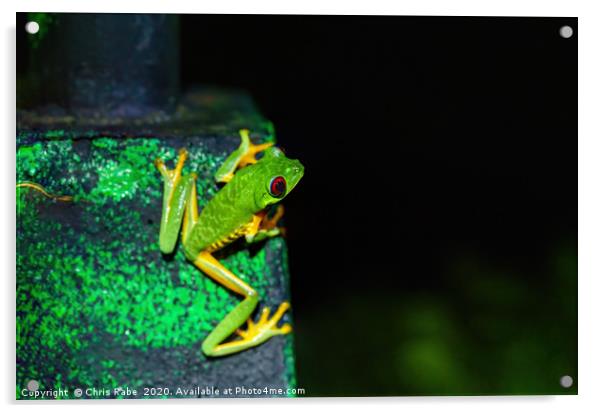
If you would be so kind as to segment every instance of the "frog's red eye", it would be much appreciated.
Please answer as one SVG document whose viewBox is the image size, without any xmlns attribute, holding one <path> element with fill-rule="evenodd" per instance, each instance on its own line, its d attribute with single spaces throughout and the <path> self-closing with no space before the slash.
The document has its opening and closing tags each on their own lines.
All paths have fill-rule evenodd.
<svg viewBox="0 0 602 413">
<path fill-rule="evenodd" d="M 269 186 L 269 191 L 270 195 L 274 197 L 279 198 L 284 196 L 286 192 L 286 182 L 285 178 L 281 176 L 278 176 L 271 179 Z"/>
</svg>

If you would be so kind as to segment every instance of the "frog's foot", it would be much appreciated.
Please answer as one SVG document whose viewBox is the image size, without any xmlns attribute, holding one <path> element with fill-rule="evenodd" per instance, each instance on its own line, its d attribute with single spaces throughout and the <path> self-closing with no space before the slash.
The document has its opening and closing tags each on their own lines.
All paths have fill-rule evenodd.
<svg viewBox="0 0 602 413">
<path fill-rule="evenodd" d="M 277 324 L 283 316 L 286 311 L 290 308 L 290 304 L 287 302 L 282 302 L 271 318 L 270 316 L 270 310 L 268 307 L 264 307 L 257 323 L 253 322 L 252 318 L 247 319 L 247 330 L 245 331 L 239 329 L 235 331 L 242 339 L 241 341 L 252 343 L 253 346 L 261 343 L 276 335 L 284 335 L 289 333 L 293 330 L 290 324 L 284 324 L 279 328 Z"/>
<path fill-rule="evenodd" d="M 247 165 L 257 163 L 256 154 L 257 154 L 274 145 L 272 142 L 257 145 L 252 143 L 249 136 L 249 130 L 243 129 L 239 131 L 241 138 L 241 142 L 239 147 L 227 157 L 214 176 L 217 182 L 227 183 L 232 179 L 236 170 Z"/>
<path fill-rule="evenodd" d="M 278 236 L 285 236 L 285 228 L 277 225 L 284 213 L 284 208 L 282 205 L 278 205 L 276 211 L 272 217 L 269 217 L 265 211 L 255 215 L 254 226 L 245 236 L 246 241 L 249 243 L 254 243 L 262 241 L 266 239 Z"/>
<path fill-rule="evenodd" d="M 276 211 L 272 217 L 265 216 L 260 225 L 259 229 L 268 231 L 277 228 L 277 224 L 284 214 L 284 207 L 280 203 L 277 207 Z M 285 228 L 279 228 L 282 230 Z"/>
<path fill-rule="evenodd" d="M 172 170 L 168 169 L 162 159 L 158 158 L 154 161 L 154 163 L 166 182 L 170 182 L 172 185 L 176 183 L 181 176 L 183 167 L 188 155 L 187 149 L 181 148 L 179 151 L 176 167 Z"/>
<path fill-rule="evenodd" d="M 245 150 L 240 159 L 238 163 L 238 167 L 243 167 L 247 165 L 256 163 L 257 159 L 254 157 L 259 153 L 263 151 L 272 146 L 275 143 L 271 142 L 256 145 L 251 142 L 249 138 L 249 130 L 243 128 L 240 132 L 243 142 L 242 146 L 246 146 Z M 248 141 L 248 145 L 245 145 L 246 141 Z"/>
</svg>

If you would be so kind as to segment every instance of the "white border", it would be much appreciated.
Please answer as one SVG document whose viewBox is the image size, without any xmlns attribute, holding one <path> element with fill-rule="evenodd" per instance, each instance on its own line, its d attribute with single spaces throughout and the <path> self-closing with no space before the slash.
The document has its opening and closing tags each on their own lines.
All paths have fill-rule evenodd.
<svg viewBox="0 0 602 413">
<path fill-rule="evenodd" d="M 602 84 L 602 16 L 600 2 L 567 0 L 530 1 L 526 0 L 484 1 L 380 1 L 339 1 L 317 0 L 293 1 L 222 1 L 146 0 L 142 2 L 123 0 L 105 0 L 101 2 L 83 2 L 79 0 L 63 0 L 45 1 L 22 0 L 16 5 L 0 1 L 3 39 L 1 43 L 2 82 L 0 103 L 4 136 L 0 137 L 4 158 L 2 163 L 0 184 L 6 200 L 1 203 L 5 228 L 2 249 L 4 268 L 2 311 L 4 321 L 0 343 L 4 360 L 0 383 L 0 395 L 9 409 L 43 409 L 50 412 L 83 407 L 81 402 L 14 403 L 15 306 L 14 283 L 14 207 L 15 55 L 15 11 L 93 12 L 219 13 L 258 14 L 358 14 L 499 16 L 548 16 L 579 17 L 578 35 L 579 43 L 579 375 L 579 396 L 535 397 L 501 397 L 318 399 L 288 400 L 153 401 L 99 402 L 86 403 L 86 409 L 102 411 L 110 404 L 112 410 L 139 408 L 162 413 L 167 404 L 176 406 L 170 408 L 214 411 L 231 410 L 260 411 L 275 409 L 282 411 L 304 411 L 308 409 L 322 408 L 361 411 L 373 404 L 384 410 L 407 410 L 459 412 L 505 412 L 509 410 L 557 412 L 587 411 L 602 407 L 601 355 L 602 345 L 598 315 L 601 314 L 602 235 L 602 127 Z"/>
</svg>

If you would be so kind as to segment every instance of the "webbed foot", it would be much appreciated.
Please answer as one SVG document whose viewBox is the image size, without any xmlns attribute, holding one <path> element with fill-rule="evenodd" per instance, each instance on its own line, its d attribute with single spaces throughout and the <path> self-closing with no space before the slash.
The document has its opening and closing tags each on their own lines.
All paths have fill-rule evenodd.
<svg viewBox="0 0 602 413">
<path fill-rule="evenodd" d="M 272 217 L 266 216 L 262 221 L 259 228 L 265 230 L 271 230 L 278 227 L 276 226 L 284 214 L 284 205 L 278 204 L 275 212 Z M 282 227 L 279 229 L 284 230 Z"/>
<path fill-rule="evenodd" d="M 261 144 L 254 144 L 250 141 L 249 134 L 249 130 L 243 128 L 240 132 L 243 143 L 240 145 L 243 146 L 245 141 L 248 141 L 248 145 L 246 145 L 245 151 L 241 157 L 237 167 L 243 167 L 247 165 L 257 163 L 256 155 L 261 152 L 274 145 L 272 142 L 265 143 Z"/>
<path fill-rule="evenodd" d="M 166 182 L 176 183 L 181 176 L 183 167 L 188 155 L 186 148 L 181 148 L 178 153 L 178 157 L 176 166 L 173 170 L 168 169 L 162 159 L 158 158 L 153 162 L 163 177 Z"/>
<path fill-rule="evenodd" d="M 250 139 L 249 134 L 249 130 L 243 129 L 239 131 L 241 138 L 241 143 L 239 147 L 227 157 L 214 176 L 217 182 L 227 183 L 232 179 L 236 170 L 247 165 L 257 163 L 256 154 L 257 154 L 274 145 L 270 142 L 261 144 L 253 144 Z"/>
<path fill-rule="evenodd" d="M 292 331 L 292 327 L 288 323 L 278 327 L 277 324 L 283 316 L 286 311 L 290 308 L 290 304 L 287 302 L 282 302 L 271 318 L 269 307 L 264 307 L 257 323 L 253 322 L 252 318 L 247 319 L 247 330 L 238 329 L 236 332 L 244 341 L 260 343 L 276 335 L 284 335 L 289 333 Z"/>
</svg>

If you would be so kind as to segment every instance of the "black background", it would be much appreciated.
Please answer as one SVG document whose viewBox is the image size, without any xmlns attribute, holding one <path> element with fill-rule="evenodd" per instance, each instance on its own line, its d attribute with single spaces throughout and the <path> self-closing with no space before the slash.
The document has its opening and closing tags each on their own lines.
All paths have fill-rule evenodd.
<svg viewBox="0 0 602 413">
<path fill-rule="evenodd" d="M 576 270 L 561 282 L 551 276 L 551 263 L 560 256 L 576 256 L 577 194 L 577 110 L 576 19 L 548 18 L 486 18 L 327 16 L 184 16 L 182 22 L 182 76 L 185 86 L 201 82 L 247 89 L 276 128 L 277 138 L 289 156 L 300 159 L 307 169 L 304 179 L 286 201 L 299 382 L 319 394 L 541 393 L 559 391 L 557 372 L 541 371 L 541 376 L 554 375 L 545 382 L 527 372 L 512 385 L 503 371 L 502 353 L 510 346 L 518 345 L 514 360 L 529 359 L 529 346 L 545 346 L 553 337 L 562 336 L 564 345 L 555 353 L 540 357 L 533 368 L 546 370 L 542 364 L 562 354 L 576 370 Z M 450 353 L 467 377 L 447 377 L 444 372 L 421 388 L 411 380 L 391 374 L 399 345 L 409 333 L 394 333 L 397 317 L 416 303 L 429 302 L 449 318 L 463 331 L 462 354 Z M 444 352 L 452 348 L 436 327 L 428 335 Z M 576 30 L 572 39 L 561 38 L 558 28 L 568 23 Z M 474 318 L 484 314 L 494 331 L 479 330 Z M 522 346 L 525 331 L 532 330 L 535 338 Z M 558 308 L 564 294 L 570 296 L 566 307 Z M 454 379 L 458 386 L 444 384 Z"/>
</svg>

